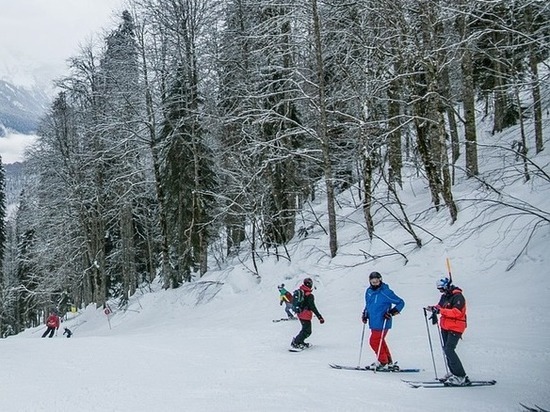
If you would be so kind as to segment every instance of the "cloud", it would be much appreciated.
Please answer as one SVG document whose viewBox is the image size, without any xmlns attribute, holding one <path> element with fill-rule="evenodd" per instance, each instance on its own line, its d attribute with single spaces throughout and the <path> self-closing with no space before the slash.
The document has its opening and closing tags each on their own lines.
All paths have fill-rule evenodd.
<svg viewBox="0 0 550 412">
<path fill-rule="evenodd" d="M 24 153 L 25 149 L 36 141 L 37 135 L 28 135 L 12 133 L 8 132 L 7 136 L 0 138 L 0 154 L 3 164 L 9 164 L 24 160 Z"/>
<path fill-rule="evenodd" d="M 10 0 L 2 2 L 0 17 L 0 78 L 13 79 L 27 83 L 32 77 L 41 82 L 50 81 L 66 72 L 66 60 L 79 52 L 79 45 L 87 43 L 93 37 L 101 37 L 104 30 L 110 30 L 117 25 L 116 16 L 123 0 Z M 45 76 L 49 79 L 37 79 L 36 76 Z"/>
</svg>

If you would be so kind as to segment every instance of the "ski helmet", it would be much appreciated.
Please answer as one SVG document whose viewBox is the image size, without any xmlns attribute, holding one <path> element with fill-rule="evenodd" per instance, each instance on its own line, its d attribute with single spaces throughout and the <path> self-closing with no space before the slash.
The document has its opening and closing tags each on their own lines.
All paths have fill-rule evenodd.
<svg viewBox="0 0 550 412">
<path fill-rule="evenodd" d="M 375 271 L 373 272 L 371 272 L 369 276 L 369 280 L 376 279 L 374 278 L 378 279 L 382 279 L 382 277 L 380 273 Z"/>
<path fill-rule="evenodd" d="M 437 289 L 441 289 L 446 290 L 450 288 L 451 284 L 450 279 L 445 277 L 440 279 L 436 282 Z"/>
<path fill-rule="evenodd" d="M 303 284 L 309 288 L 312 288 L 313 286 L 313 281 L 310 277 L 304 279 Z"/>
</svg>

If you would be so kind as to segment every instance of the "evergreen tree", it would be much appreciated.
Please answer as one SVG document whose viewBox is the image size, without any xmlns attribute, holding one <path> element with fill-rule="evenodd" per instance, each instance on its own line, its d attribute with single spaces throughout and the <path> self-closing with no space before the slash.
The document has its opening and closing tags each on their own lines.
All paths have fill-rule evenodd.
<svg viewBox="0 0 550 412">
<path fill-rule="evenodd" d="M 106 257 L 110 283 L 111 293 L 122 298 L 121 305 L 134 293 L 143 275 L 138 274 L 138 256 L 146 256 L 151 252 L 147 249 L 137 250 L 137 207 L 148 198 L 145 194 L 148 188 L 145 184 L 142 161 L 144 148 L 140 141 L 139 123 L 143 112 L 140 95 L 140 82 L 137 47 L 135 37 L 135 25 L 132 17 L 128 11 L 123 11 L 121 25 L 106 38 L 107 45 L 100 67 L 100 90 L 103 107 L 101 122 L 105 124 L 103 135 L 107 146 L 103 158 L 104 172 L 109 181 L 106 192 L 110 225 L 106 228 L 109 234 L 109 250 Z"/>
<path fill-rule="evenodd" d="M 0 280 L 2 277 L 2 270 L 7 237 L 6 234 L 6 204 L 5 181 L 5 172 L 1 156 L 0 157 Z"/>
</svg>

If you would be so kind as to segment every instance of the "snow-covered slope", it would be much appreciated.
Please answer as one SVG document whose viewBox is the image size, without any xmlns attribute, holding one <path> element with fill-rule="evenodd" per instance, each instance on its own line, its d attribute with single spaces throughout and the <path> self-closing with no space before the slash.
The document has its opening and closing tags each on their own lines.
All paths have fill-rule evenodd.
<svg viewBox="0 0 550 412">
<path fill-rule="evenodd" d="M 550 232 L 545 222 L 532 235 L 527 249 L 520 254 L 531 234 L 534 216 L 500 206 L 480 218 L 479 211 L 489 204 L 467 201 L 479 194 L 477 182 L 459 177 L 454 193 L 460 209 L 459 221 L 450 226 L 446 210 L 431 210 L 424 181 L 410 178 L 401 193 L 424 245 L 418 250 L 407 233 L 380 211 L 376 214 L 378 240 L 369 241 L 364 227 L 356 188 L 339 196 L 339 254 L 330 260 L 327 237 L 318 225 L 310 229 L 307 237 L 294 240 L 289 246 L 290 260 L 266 255 L 258 260 L 260 279 L 251 273 L 252 262 L 243 255 L 244 265 L 236 261 L 217 271 L 215 267 L 199 282 L 165 292 L 158 283 L 135 294 L 125 312 L 111 305 L 114 313 L 108 316 L 90 306 L 63 322 L 75 332 L 70 340 L 60 334 L 52 339 L 41 339 L 42 327 L 0 341 L 0 411 L 277 411 L 281 410 L 310 411 L 520 411 L 519 402 L 550 408 L 550 283 L 548 279 Z M 427 324 L 422 308 L 439 300 L 435 280 L 446 275 L 445 258 L 450 257 L 454 282 L 463 288 L 468 304 L 468 328 L 457 350 L 471 379 L 497 379 L 495 387 L 438 389 L 411 389 L 400 380 L 411 375 L 332 370 L 327 364 L 367 365 L 375 360 L 366 333 L 361 351 L 363 327 L 360 318 L 369 273 L 376 269 L 406 303 L 403 313 L 396 317 L 388 341 L 394 357 L 403 366 L 423 369 L 413 377 L 430 380 L 435 375 L 428 343 L 428 330 L 434 344 L 437 376 L 445 373 L 436 327 Z M 278 303 L 277 285 L 283 282 L 291 289 L 299 285 L 305 276 L 314 277 L 316 302 L 327 323 L 313 322 L 312 349 L 297 354 L 286 351 L 292 338 L 299 330 L 298 322 L 271 322 L 285 315 Z M 513 202 L 511 196 L 522 198 L 548 215 L 550 184 L 535 176 L 527 185 L 508 176 L 492 176 L 496 162 L 509 162 L 493 149 L 482 153 L 482 176 L 503 192 L 498 199 Z M 326 222 L 325 204 L 321 201 L 311 205 L 321 222 Z M 548 152 L 533 158 L 548 173 Z M 517 131 L 512 128 L 496 138 L 507 144 Z M 508 214 L 507 218 L 488 223 L 491 219 Z M 482 230 L 472 229 L 486 223 Z"/>
<path fill-rule="evenodd" d="M 7 133 L 7 130 L 12 130 L 24 134 L 29 134 L 34 133 L 37 129 L 39 118 L 45 114 L 49 99 L 45 93 L 37 88 L 29 89 L 16 85 L 0 79 L 0 137 L 4 137 Z"/>
</svg>

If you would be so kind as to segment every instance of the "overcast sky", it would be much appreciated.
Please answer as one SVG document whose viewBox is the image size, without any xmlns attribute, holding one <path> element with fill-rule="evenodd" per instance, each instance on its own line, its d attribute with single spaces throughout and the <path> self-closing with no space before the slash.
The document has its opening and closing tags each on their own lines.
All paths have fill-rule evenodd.
<svg viewBox="0 0 550 412">
<path fill-rule="evenodd" d="M 58 77 L 66 71 L 65 59 L 78 53 L 79 44 L 84 44 L 93 36 L 101 34 L 103 29 L 113 29 L 116 25 L 114 10 L 120 9 L 123 0 L 0 0 L 0 77 L 24 85 L 31 83 L 37 77 L 40 83 L 46 83 L 52 78 Z"/>
<path fill-rule="evenodd" d="M 85 44 L 92 38 L 100 39 L 105 30 L 113 30 L 119 23 L 118 16 L 124 0 L 0 0 L 0 78 L 21 86 L 39 85 L 43 87 L 50 86 L 53 80 L 67 72 L 66 59 L 79 53 L 79 45 Z M 35 140 L 35 136 L 27 136 L 10 133 L 6 138 L 0 138 L 0 155 L 4 164 L 22 160 L 24 148 Z"/>
</svg>

